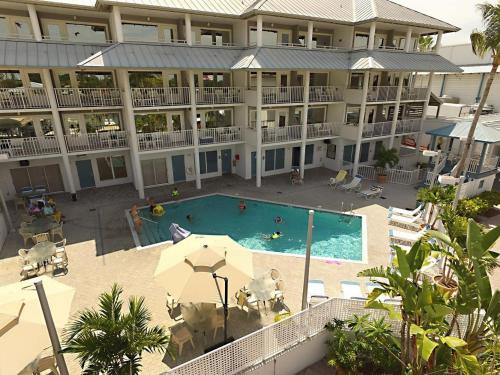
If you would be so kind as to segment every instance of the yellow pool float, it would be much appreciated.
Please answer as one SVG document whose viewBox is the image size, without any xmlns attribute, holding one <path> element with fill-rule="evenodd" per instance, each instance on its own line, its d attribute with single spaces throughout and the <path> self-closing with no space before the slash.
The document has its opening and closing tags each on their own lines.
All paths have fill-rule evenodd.
<svg viewBox="0 0 500 375">
<path fill-rule="evenodd" d="M 165 213 L 165 209 L 160 205 L 156 205 L 153 209 L 153 213 L 152 211 L 153 216 L 159 217 L 164 215 Z"/>
</svg>

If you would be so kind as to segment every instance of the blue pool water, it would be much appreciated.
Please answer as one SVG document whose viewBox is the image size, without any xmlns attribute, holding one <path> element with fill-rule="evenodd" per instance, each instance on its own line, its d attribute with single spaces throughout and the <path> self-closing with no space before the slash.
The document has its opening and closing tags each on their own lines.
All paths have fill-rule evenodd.
<svg viewBox="0 0 500 375">
<path fill-rule="evenodd" d="M 239 209 L 239 198 L 222 195 L 211 195 L 205 197 L 164 204 L 166 212 L 163 216 L 159 218 L 152 215 L 147 207 L 140 210 L 141 217 L 158 222 L 158 225 L 147 220 L 143 220 L 143 228 L 139 237 L 142 246 L 170 240 L 169 225 L 174 222 L 194 233 L 201 234 L 227 234 L 243 246 L 251 249 L 290 254 L 305 254 L 307 232 L 308 210 L 303 208 L 246 199 L 247 209 L 241 213 Z M 351 260 L 362 260 L 362 221 L 361 217 L 315 210 L 312 252 L 313 256 Z M 282 237 L 275 240 L 265 239 L 276 230 L 282 232 Z M 280 224 L 276 224 L 275 219 L 279 215 L 284 221 Z M 192 221 L 188 222 L 187 215 L 191 215 Z"/>
</svg>

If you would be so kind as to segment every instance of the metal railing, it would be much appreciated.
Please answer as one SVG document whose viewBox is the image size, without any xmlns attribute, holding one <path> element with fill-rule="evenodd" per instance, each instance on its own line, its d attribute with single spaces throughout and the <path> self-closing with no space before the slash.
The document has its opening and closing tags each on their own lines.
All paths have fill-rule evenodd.
<svg viewBox="0 0 500 375">
<path fill-rule="evenodd" d="M 343 91 L 340 87 L 324 86 L 311 86 L 309 90 L 309 102 L 334 102 L 343 100 Z"/>
<path fill-rule="evenodd" d="M 339 127 L 332 123 L 317 123 L 313 124 L 307 124 L 307 139 L 319 138 L 330 137 L 338 135 Z"/>
<path fill-rule="evenodd" d="M 119 88 L 55 88 L 54 90 L 58 107 L 63 108 L 98 107 L 122 106 L 122 100 Z"/>
<path fill-rule="evenodd" d="M 401 93 L 401 100 L 425 100 L 426 98 L 427 88 L 419 88 L 403 87 L 403 89 Z"/>
<path fill-rule="evenodd" d="M 397 121 L 396 130 L 396 134 L 408 133 L 412 133 L 419 132 L 420 130 L 421 119 L 420 118 L 417 118 L 413 119 L 407 119 L 399 120 Z"/>
<path fill-rule="evenodd" d="M 497 168 L 498 164 L 499 157 L 490 157 L 484 159 L 482 164 L 480 167 L 480 159 L 475 159 L 477 158 L 470 159 L 469 165 L 468 168 L 468 172 L 473 173 L 483 173 L 489 171 L 495 170 Z"/>
<path fill-rule="evenodd" d="M 196 88 L 196 103 L 200 105 L 215 104 L 229 104 L 244 103 L 244 89 L 241 87 L 206 87 L 204 88 Z"/>
<path fill-rule="evenodd" d="M 0 110 L 4 109 L 8 110 L 13 109 L 30 109 L 49 108 L 50 106 L 45 88 L 28 88 L 20 87 L 18 88 L 0 88 Z"/>
<path fill-rule="evenodd" d="M 296 103 L 302 103 L 304 99 L 304 88 L 301 86 L 286 86 L 282 87 L 262 87 L 262 104 L 273 104 Z"/>
<path fill-rule="evenodd" d="M 392 122 L 393 121 L 387 121 L 383 122 L 371 123 L 364 124 L 363 129 L 362 137 L 365 138 L 370 138 L 383 136 L 387 136 L 391 134 Z"/>
<path fill-rule="evenodd" d="M 225 143 L 238 142 L 242 140 L 241 133 L 241 129 L 238 127 L 229 127 L 224 127 L 200 129 L 198 129 L 199 137 L 199 144 L 201 145 L 221 143 Z"/>
<path fill-rule="evenodd" d="M 128 147 L 128 137 L 126 131 L 115 131 L 111 132 L 106 132 L 86 134 L 64 135 L 68 152 L 76 152 L 100 150 L 104 150 Z"/>
<path fill-rule="evenodd" d="M 262 143 L 275 143 L 299 140 L 301 139 L 303 125 L 294 125 L 292 126 L 277 127 L 265 128 L 262 129 Z"/>
<path fill-rule="evenodd" d="M 393 168 L 391 169 L 385 169 L 385 173 L 387 174 L 387 182 L 395 184 L 412 185 L 416 184 L 423 180 L 427 175 L 427 169 L 417 169 L 409 170 Z M 377 170 L 374 166 L 364 165 L 359 165 L 357 174 L 369 180 L 375 180 L 378 174 Z"/>
<path fill-rule="evenodd" d="M 45 137 L 36 137 L 18 138 L 0 139 L 0 154 L 8 154 L 10 158 L 34 156 L 53 154 L 60 154 L 60 148 L 57 139 L 52 136 L 47 136 Z"/>
<path fill-rule="evenodd" d="M 357 175 L 361 176 L 366 179 L 371 180 L 375 180 L 376 178 L 377 172 L 376 174 L 376 169 L 374 166 L 366 165 L 359 165 Z"/>
<path fill-rule="evenodd" d="M 367 101 L 370 102 L 374 102 L 395 101 L 396 99 L 398 86 L 373 86 L 368 88 Z"/>
<path fill-rule="evenodd" d="M 132 88 L 131 92 L 133 105 L 135 107 L 146 107 L 169 106 L 181 106 L 190 104 L 190 100 L 189 87 L 171 87 L 169 88 Z"/>
<path fill-rule="evenodd" d="M 171 148 L 188 147 L 194 145 L 193 141 L 193 137 L 192 130 L 179 130 L 181 131 L 164 132 L 142 133 L 137 133 L 138 142 L 138 146 L 140 151 L 149 151 L 166 149 Z"/>
</svg>

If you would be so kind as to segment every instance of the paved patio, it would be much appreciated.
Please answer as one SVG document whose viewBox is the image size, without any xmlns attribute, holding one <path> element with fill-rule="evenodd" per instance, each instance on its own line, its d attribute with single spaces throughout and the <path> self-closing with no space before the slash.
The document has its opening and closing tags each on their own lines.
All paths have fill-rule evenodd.
<svg viewBox="0 0 500 375">
<path fill-rule="evenodd" d="M 144 205 L 130 184 L 79 192 L 78 202 L 71 202 L 69 195 L 59 195 L 55 197 L 59 207 L 65 215 L 64 231 L 68 240 L 69 273 L 57 279 L 74 287 L 76 292 L 72 307 L 72 312 L 95 305 L 99 294 L 110 289 L 115 282 L 123 286 L 125 297 L 132 295 L 143 295 L 153 317 L 153 323 L 171 326 L 176 324 L 170 318 L 165 307 L 166 291 L 154 282 L 153 275 L 162 248 L 158 247 L 141 250 L 135 249 L 130 230 L 124 216 L 124 210 L 130 208 L 133 203 Z M 339 210 L 343 202 L 345 207 L 353 206 L 355 212 L 367 216 L 368 258 L 366 263 L 336 262 L 315 259 L 311 261 L 310 279 L 323 279 L 328 296 L 340 296 L 340 280 L 355 280 L 357 272 L 366 268 L 388 264 L 388 240 L 387 207 L 393 205 L 406 208 L 415 206 L 415 189 L 409 186 L 387 185 L 382 198 L 366 200 L 351 193 L 333 191 L 326 185 L 333 172 L 320 168 L 307 171 L 304 185 L 289 185 L 288 174 L 264 178 L 262 188 L 257 189 L 252 181 L 247 181 L 235 176 L 230 176 L 202 181 L 203 190 L 196 190 L 193 182 L 177 185 L 183 198 L 217 192 L 258 198 L 293 204 Z M 278 268 L 285 283 L 285 302 L 294 313 L 300 310 L 304 265 L 303 258 L 260 253 L 254 253 L 254 265 L 257 272 Z M 175 361 L 157 354 L 144 354 L 144 374 L 157 374 L 203 353 L 204 348 L 214 344 L 209 333 L 206 338 L 200 335 L 195 337 L 195 351 L 186 345 L 182 356 Z M 21 237 L 16 233 L 10 233 L 0 253 L 0 285 L 20 281 L 17 251 L 22 245 Z M 274 321 L 274 312 L 247 317 L 246 313 L 232 308 L 228 332 L 235 337 L 240 337 Z M 168 201 L 171 186 L 147 190 L 147 194 L 157 202 Z M 67 357 L 70 373 L 79 373 L 79 365 L 71 356 Z M 495 277 L 496 288 L 500 285 L 500 279 Z M 215 341 L 221 340 L 221 332 Z"/>
</svg>

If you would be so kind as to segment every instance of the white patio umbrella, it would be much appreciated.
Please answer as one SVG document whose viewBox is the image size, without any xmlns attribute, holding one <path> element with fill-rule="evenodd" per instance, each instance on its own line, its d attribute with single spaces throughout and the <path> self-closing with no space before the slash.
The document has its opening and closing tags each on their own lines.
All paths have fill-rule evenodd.
<svg viewBox="0 0 500 375">
<path fill-rule="evenodd" d="M 156 279 L 178 303 L 220 303 L 221 301 L 212 273 L 217 273 L 218 276 L 227 277 L 229 281 L 228 295 L 233 296 L 253 278 L 253 260 L 251 251 L 243 247 L 226 235 L 192 235 L 176 244 L 163 250 L 154 275 Z M 224 295 L 224 284 L 220 283 L 221 294 Z"/>
<path fill-rule="evenodd" d="M 34 282 L 42 280 L 56 328 L 62 329 L 68 320 L 75 289 L 46 276 L 39 277 L 0 287 L 0 375 L 14 375 L 20 373 L 35 360 L 44 349 L 51 347 L 51 343 L 35 287 Z"/>
</svg>

